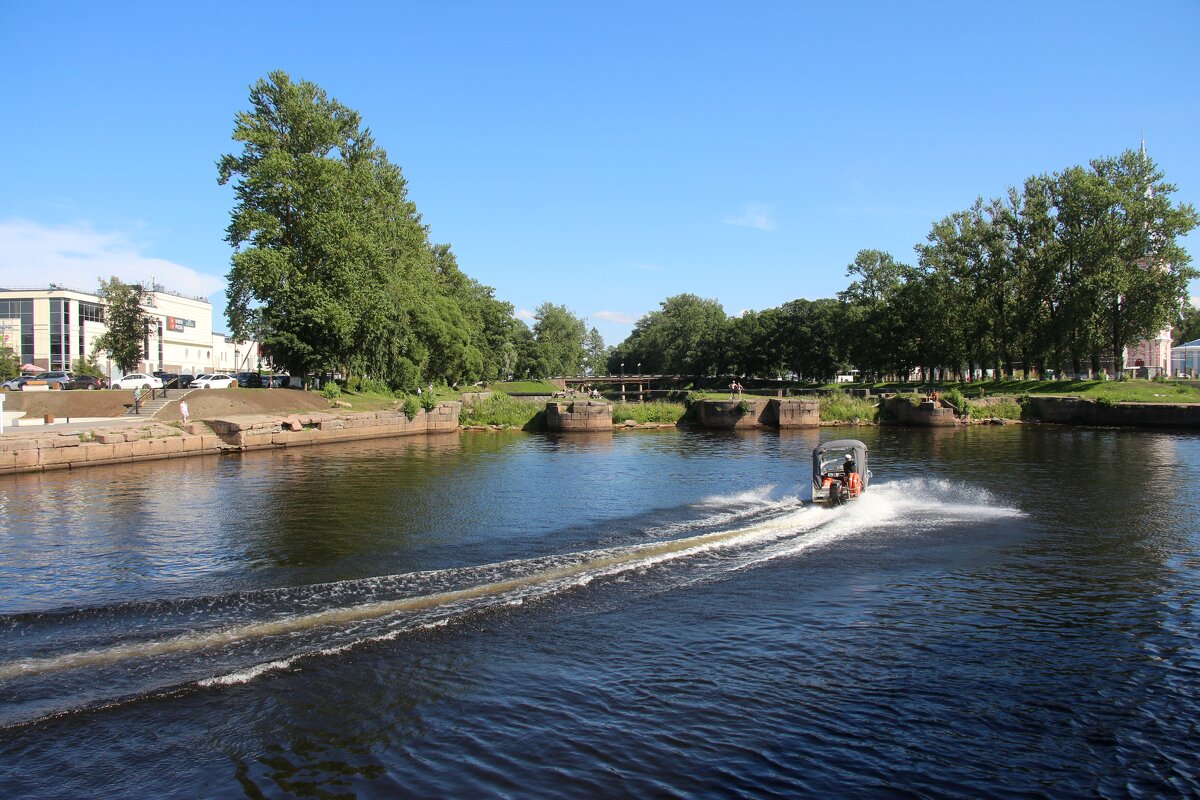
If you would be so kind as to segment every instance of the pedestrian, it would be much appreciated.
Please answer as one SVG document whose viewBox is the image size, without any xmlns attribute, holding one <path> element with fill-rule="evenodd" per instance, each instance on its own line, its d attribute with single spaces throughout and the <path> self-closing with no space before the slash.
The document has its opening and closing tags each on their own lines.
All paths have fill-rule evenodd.
<svg viewBox="0 0 1200 800">
<path fill-rule="evenodd" d="M 134 414 L 140 414 L 140 409 L 142 393 L 142 386 L 135 386 L 133 393 L 134 407 Z"/>
<path fill-rule="evenodd" d="M 182 420 L 185 424 L 189 422 L 189 409 L 186 400 L 180 400 L 180 404 L 179 408 Z"/>
<path fill-rule="evenodd" d="M 731 400 L 735 398 L 737 385 L 736 381 L 731 381 L 729 386 L 730 394 L 730 398 Z"/>
</svg>

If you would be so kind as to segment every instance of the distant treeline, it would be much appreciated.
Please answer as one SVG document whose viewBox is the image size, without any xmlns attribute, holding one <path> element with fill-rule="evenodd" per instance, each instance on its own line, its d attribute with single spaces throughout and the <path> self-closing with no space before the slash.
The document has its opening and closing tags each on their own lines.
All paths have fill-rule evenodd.
<svg viewBox="0 0 1200 800">
<path fill-rule="evenodd" d="M 765 310 L 727 318 L 719 302 L 685 294 L 664 300 L 659 310 L 644 316 L 608 360 L 609 371 L 636 364 L 645 372 L 699 375 L 730 373 L 765 377 L 793 373 L 802 379 L 826 380 L 853 366 L 869 377 L 906 376 L 919 367 L 930 374 L 960 374 L 970 369 L 994 369 L 997 375 L 1042 374 L 1048 369 L 1078 373 L 1110 360 L 1119 374 L 1126 346 L 1156 334 L 1169 324 L 1181 326 L 1177 341 L 1200 335 L 1198 312 L 1185 301 L 1187 281 L 1198 275 L 1177 239 L 1196 227 L 1198 217 L 1191 205 L 1174 206 L 1170 198 L 1175 189 L 1145 154 L 1128 150 L 1119 157 L 1093 160 L 1090 165 L 1028 178 L 1021 188 L 1010 188 L 1002 199 L 982 200 L 933 224 L 924 244 L 916 245 L 917 265 L 898 263 L 888 252 L 861 250 L 846 272 L 854 281 L 834 299 L 796 300 Z"/>
<path fill-rule="evenodd" d="M 296 374 L 338 372 L 409 392 L 428 382 L 459 383 L 629 369 L 691 375 L 738 374 L 768 377 L 790 373 L 822 381 L 854 365 L 869 376 L 904 375 L 917 366 L 959 372 L 970 367 L 1034 371 L 1091 365 L 1179 319 L 1190 259 L 1176 240 L 1198 224 L 1194 209 L 1170 203 L 1173 190 L 1150 159 L 1134 152 L 1030 179 L 1001 199 L 981 201 L 934 224 L 912 267 L 876 250 L 862 250 L 847 270 L 853 281 L 836 299 L 798 300 L 730 319 L 718 302 L 685 294 L 666 299 L 617 348 L 606 348 L 598 332 L 565 307 L 546 302 L 538 308 L 532 330 L 493 291 L 462 272 L 449 245 L 434 243 L 407 191 L 407 182 L 353 110 L 328 97 L 317 85 L 275 71 L 251 87 L 249 110 L 237 113 L 233 137 L 242 150 L 218 159 L 219 183 L 232 183 L 235 203 L 225 237 L 234 249 L 228 278 L 228 319 L 234 336 L 259 340 L 275 366 Z"/>
</svg>

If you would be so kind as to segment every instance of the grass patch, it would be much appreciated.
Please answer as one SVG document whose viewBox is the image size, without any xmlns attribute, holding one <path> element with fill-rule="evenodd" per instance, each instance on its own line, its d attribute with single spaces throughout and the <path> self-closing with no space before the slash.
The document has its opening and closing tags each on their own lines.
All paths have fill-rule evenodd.
<svg viewBox="0 0 1200 800">
<path fill-rule="evenodd" d="M 531 430 L 544 429 L 545 403 L 522 402 L 506 394 L 496 392 L 491 397 L 469 405 L 464 405 L 460 414 L 460 424 L 464 426 L 477 426 L 496 425 Z"/>
<path fill-rule="evenodd" d="M 1023 414 L 1023 408 L 1021 404 L 1016 398 L 1006 397 L 984 402 L 977 401 L 969 404 L 969 418 L 974 420 L 982 419 L 998 418 L 1020 420 Z"/>
<path fill-rule="evenodd" d="M 682 403 L 678 403 L 662 401 L 655 401 L 647 403 L 613 403 L 612 408 L 612 415 L 613 421 L 619 424 L 631 419 L 638 423 L 659 423 L 676 424 L 687 414 L 687 407 Z"/>
<path fill-rule="evenodd" d="M 1032 380 L 996 380 L 974 382 L 956 385 L 967 398 L 975 398 L 1002 395 L 1074 396 L 1096 401 L 1158 403 L 1200 403 L 1200 388 L 1171 381 L 1131 380 L 1121 381 L 1079 380 L 1040 381 Z"/>
<path fill-rule="evenodd" d="M 553 396 L 557 392 L 563 391 L 552 384 L 535 381 L 513 381 L 511 382 L 500 382 L 487 387 L 494 391 L 509 394 L 532 394 Z"/>
<path fill-rule="evenodd" d="M 821 422 L 875 422 L 877 415 L 877 409 L 874 401 L 868 398 L 862 398 L 851 395 L 839 389 L 835 389 L 820 398 L 819 405 Z"/>
</svg>

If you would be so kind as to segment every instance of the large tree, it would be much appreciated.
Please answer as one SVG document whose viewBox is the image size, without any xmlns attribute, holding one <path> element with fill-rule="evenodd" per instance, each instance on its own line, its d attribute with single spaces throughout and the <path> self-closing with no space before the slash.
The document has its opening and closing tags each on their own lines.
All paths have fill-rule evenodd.
<svg viewBox="0 0 1200 800">
<path fill-rule="evenodd" d="M 321 88 L 307 81 L 293 82 L 285 72 L 274 72 L 251 88 L 251 109 L 237 114 L 233 140 L 242 143 L 242 152 L 223 156 L 218 162 L 220 184 L 233 182 L 236 200 L 226 238 L 235 249 L 228 278 L 228 319 L 235 336 L 259 335 L 275 361 L 298 373 L 332 369 L 384 379 L 397 388 L 412 389 L 424 380 L 470 380 L 499 373 L 512 307 L 494 300 L 490 290 L 462 275 L 447 245 L 432 246 L 415 204 L 408 199 L 406 180 L 361 122 L 359 114 L 327 96 Z"/>
<path fill-rule="evenodd" d="M 571 312 L 567 307 L 546 302 L 540 305 L 536 311 L 533 334 L 536 345 L 537 361 L 535 371 L 539 377 L 580 374 L 586 357 L 585 345 L 586 325 L 582 319 Z"/>
<path fill-rule="evenodd" d="M 106 331 L 94 340 L 94 348 L 104 351 L 123 373 L 134 371 L 145 356 L 145 351 L 148 328 L 153 319 L 143 309 L 144 291 L 141 285 L 124 283 L 115 276 L 107 281 L 100 279 L 98 295 L 106 306 L 105 315 Z"/>
</svg>

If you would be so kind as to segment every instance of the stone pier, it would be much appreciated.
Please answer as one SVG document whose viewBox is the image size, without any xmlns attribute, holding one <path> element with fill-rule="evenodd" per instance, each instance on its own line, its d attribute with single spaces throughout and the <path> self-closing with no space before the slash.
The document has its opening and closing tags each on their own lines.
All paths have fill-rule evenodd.
<svg viewBox="0 0 1200 800">
<path fill-rule="evenodd" d="M 611 406 L 607 403 L 589 400 L 567 402 L 551 402 L 546 404 L 546 423 L 548 431 L 557 432 L 591 432 L 606 431 L 611 432 L 613 427 Z"/>
</svg>

